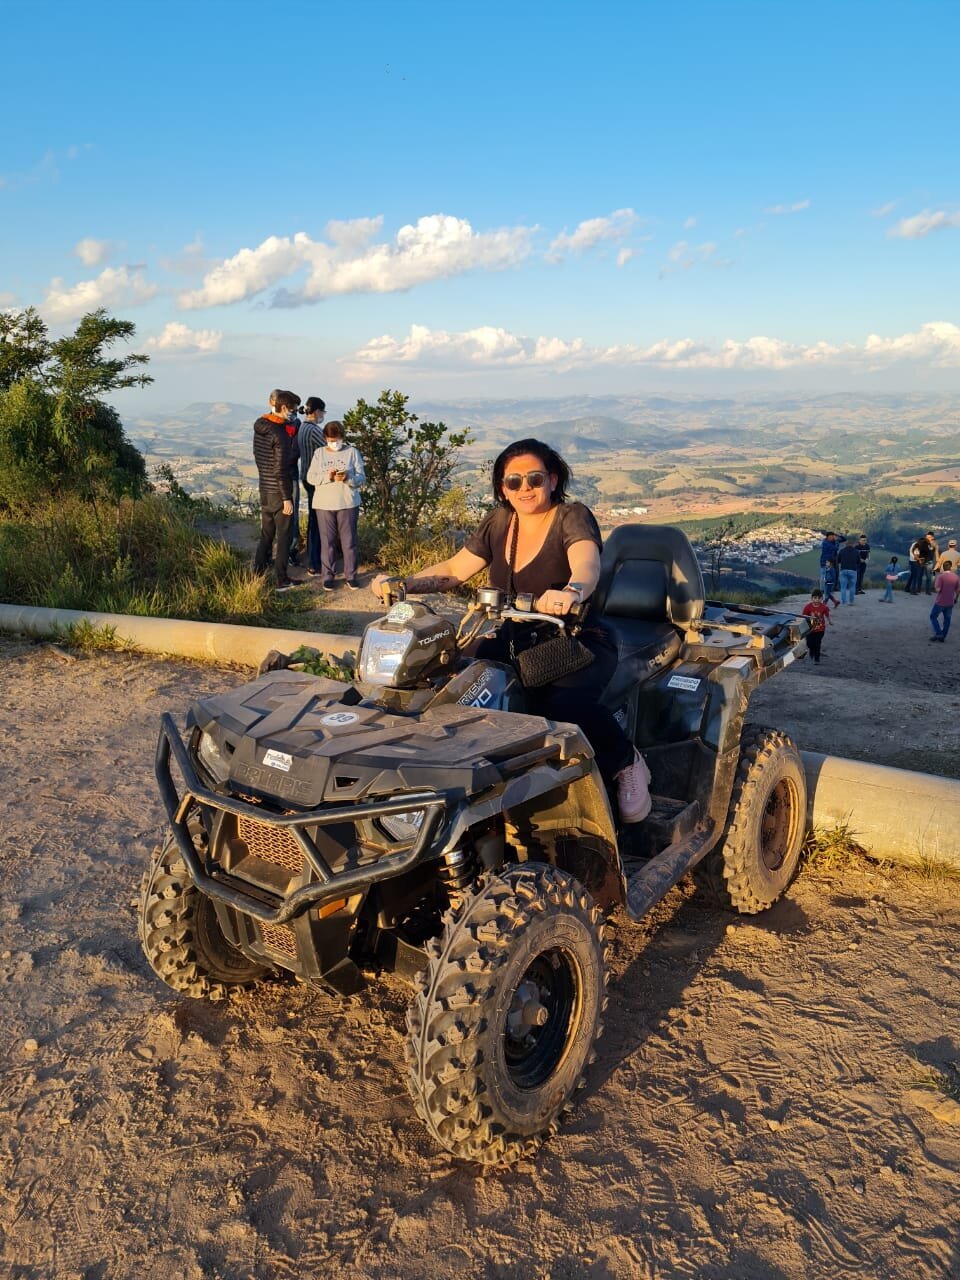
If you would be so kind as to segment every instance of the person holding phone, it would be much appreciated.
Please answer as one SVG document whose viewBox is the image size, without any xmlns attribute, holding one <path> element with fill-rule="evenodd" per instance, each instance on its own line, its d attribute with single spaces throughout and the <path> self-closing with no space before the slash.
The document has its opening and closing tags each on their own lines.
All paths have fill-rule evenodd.
<svg viewBox="0 0 960 1280">
<path fill-rule="evenodd" d="M 338 550 L 342 554 L 345 585 L 351 590 L 359 589 L 357 578 L 357 527 L 362 488 L 365 478 L 362 456 L 356 448 L 346 443 L 341 422 L 335 420 L 324 424 L 323 443 L 314 453 L 306 477 L 309 484 L 313 485 L 313 507 L 317 514 L 320 536 L 322 587 L 329 591 L 335 589 L 335 572 Z"/>
</svg>

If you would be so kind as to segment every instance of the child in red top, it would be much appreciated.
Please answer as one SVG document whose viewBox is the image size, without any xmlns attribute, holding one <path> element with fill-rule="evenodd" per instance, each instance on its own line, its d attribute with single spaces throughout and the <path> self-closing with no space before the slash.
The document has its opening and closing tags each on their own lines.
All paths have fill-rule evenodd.
<svg viewBox="0 0 960 1280">
<path fill-rule="evenodd" d="M 811 593 L 811 600 L 803 607 L 802 614 L 810 619 L 810 630 L 807 635 L 806 640 L 808 650 L 815 664 L 819 664 L 821 657 L 821 647 L 826 625 L 832 623 L 829 606 L 824 602 L 823 593 L 820 589 L 814 589 Z"/>
</svg>

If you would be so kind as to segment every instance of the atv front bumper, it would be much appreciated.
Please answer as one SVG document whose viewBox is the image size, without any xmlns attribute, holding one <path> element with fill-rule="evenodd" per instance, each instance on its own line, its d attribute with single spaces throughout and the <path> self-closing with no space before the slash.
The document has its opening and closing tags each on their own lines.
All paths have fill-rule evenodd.
<svg viewBox="0 0 960 1280">
<path fill-rule="evenodd" d="M 432 790 L 406 794 L 388 801 L 365 801 L 346 806 L 280 814 L 267 812 L 260 806 L 212 791 L 201 780 L 171 715 L 163 714 L 154 767 L 162 799 L 177 846 L 196 886 L 205 894 L 268 925 L 284 925 L 312 908 L 319 908 L 332 900 L 348 898 L 380 881 L 399 875 L 427 859 L 447 801 L 446 795 Z M 317 879 L 298 888 L 283 898 L 228 874 L 218 863 L 196 846 L 188 828 L 187 816 L 193 803 L 216 814 L 229 814 L 288 832 Z M 354 823 L 422 809 L 424 818 L 414 842 L 335 871 L 321 852 L 311 831 L 341 823 Z M 171 771 L 171 754 L 185 783 L 182 796 L 178 791 Z"/>
</svg>

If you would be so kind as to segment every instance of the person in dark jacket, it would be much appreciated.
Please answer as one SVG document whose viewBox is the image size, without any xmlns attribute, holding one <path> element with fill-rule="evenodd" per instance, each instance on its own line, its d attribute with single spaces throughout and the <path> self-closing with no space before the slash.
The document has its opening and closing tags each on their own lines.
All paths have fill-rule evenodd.
<svg viewBox="0 0 960 1280">
<path fill-rule="evenodd" d="M 300 476 L 306 496 L 307 514 L 307 531 L 306 544 L 308 575 L 312 577 L 320 576 L 321 569 L 320 556 L 320 536 L 317 512 L 313 504 L 315 487 L 308 479 L 308 472 L 315 453 L 324 444 L 323 423 L 325 415 L 325 403 L 321 397 L 310 396 L 304 403 L 305 411 L 298 434 L 300 450 Z"/>
<path fill-rule="evenodd" d="M 273 411 L 258 418 L 254 425 L 254 457 L 258 470 L 261 513 L 261 533 L 255 556 L 255 567 L 258 572 L 266 573 L 272 548 L 276 541 L 275 566 L 278 591 L 285 591 L 294 586 L 287 573 L 290 524 L 293 513 L 291 470 L 291 437 L 287 430 L 289 421 L 295 417 L 299 403 L 298 398 L 288 391 L 276 391 L 273 397 Z"/>
<path fill-rule="evenodd" d="M 909 552 L 910 560 L 910 577 L 907 589 L 912 594 L 919 595 L 925 584 L 927 595 L 932 593 L 933 570 L 939 555 L 939 550 L 934 533 L 930 530 L 916 539 L 911 545 Z"/>
<path fill-rule="evenodd" d="M 298 408 L 292 417 L 287 421 L 286 428 L 290 444 L 290 464 L 291 494 L 293 505 L 293 511 L 290 523 L 288 560 L 289 564 L 296 565 L 300 563 L 301 542 L 300 533 L 300 488 L 299 477 L 300 449 L 299 434 L 301 426 L 301 419 L 299 415 L 300 401 L 297 393 L 287 391 L 286 395 L 296 401 Z"/>
<path fill-rule="evenodd" d="M 833 586 L 836 582 L 837 572 L 837 559 L 838 549 L 835 531 L 825 532 L 821 545 L 820 556 L 820 586 L 825 598 L 832 596 Z"/>
<path fill-rule="evenodd" d="M 847 537 L 838 555 L 841 603 L 853 607 L 855 600 L 857 575 L 860 559 L 858 549 L 852 537 Z"/>
<path fill-rule="evenodd" d="M 869 559 L 871 548 L 866 535 L 861 534 L 857 544 L 857 549 L 859 556 L 859 563 L 857 568 L 856 595 L 865 594 L 863 583 Z"/>
</svg>

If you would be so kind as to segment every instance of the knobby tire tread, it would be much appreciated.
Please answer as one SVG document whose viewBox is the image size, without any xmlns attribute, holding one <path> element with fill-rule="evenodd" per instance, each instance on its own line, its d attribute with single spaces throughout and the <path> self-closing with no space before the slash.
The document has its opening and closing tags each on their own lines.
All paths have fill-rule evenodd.
<svg viewBox="0 0 960 1280">
<path fill-rule="evenodd" d="M 535 1133 L 514 1133 L 491 1105 L 480 1069 L 485 1060 L 484 1037 L 494 1016 L 497 972 L 509 959 L 513 940 L 539 913 L 576 914 L 595 935 L 599 949 L 599 998 L 597 1020 L 583 1070 L 595 1060 L 593 1045 L 602 1033 L 602 1014 L 607 1005 L 608 950 L 604 943 L 603 915 L 586 890 L 569 873 L 545 864 L 527 863 L 485 877 L 461 907 L 445 914 L 443 934 L 427 943 L 428 966 L 418 976 L 414 996 L 408 1008 L 405 1053 L 408 1085 L 418 1114 L 436 1140 L 455 1156 L 485 1164 L 505 1164 L 533 1154 L 544 1140 L 557 1131 L 560 1117 L 572 1108 L 574 1098 L 587 1083 L 583 1071 L 555 1116 Z"/>
<path fill-rule="evenodd" d="M 267 968 L 249 960 L 244 966 L 242 953 L 230 947 L 238 975 L 228 977 L 217 971 L 215 958 L 204 955 L 197 936 L 197 915 L 207 901 L 194 884 L 172 837 L 168 837 L 163 846 L 156 850 L 141 883 L 138 917 L 138 930 L 142 948 L 154 972 L 172 989 L 190 998 L 215 1001 L 225 999 L 231 988 L 249 985 L 268 972 Z"/>
</svg>

